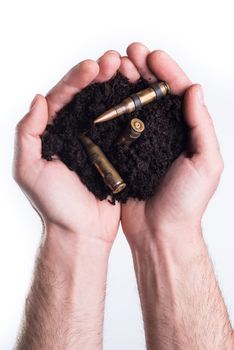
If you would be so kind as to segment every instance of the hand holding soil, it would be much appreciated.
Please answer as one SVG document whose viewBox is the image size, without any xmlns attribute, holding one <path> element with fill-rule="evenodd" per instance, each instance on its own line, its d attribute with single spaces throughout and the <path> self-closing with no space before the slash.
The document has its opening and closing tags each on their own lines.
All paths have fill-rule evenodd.
<svg viewBox="0 0 234 350">
<path fill-rule="evenodd" d="M 97 62 L 90 60 L 86 60 L 73 67 L 49 93 L 45 98 L 40 95 L 36 96 L 29 112 L 18 125 L 17 134 L 18 151 L 15 160 L 15 176 L 42 217 L 45 225 L 54 225 L 74 231 L 79 227 L 83 235 L 90 231 L 89 226 L 94 231 L 99 232 L 100 238 L 112 242 L 116 234 L 120 218 L 120 205 L 110 206 L 107 201 L 99 201 L 83 184 L 75 173 L 67 168 L 59 158 L 47 161 L 41 157 L 42 147 L 40 137 L 44 132 L 47 125 L 53 122 L 53 117 L 79 92 L 91 84 L 107 82 L 115 76 L 118 71 L 127 78 L 130 83 L 136 83 L 141 77 L 147 82 L 152 83 L 157 79 L 167 81 L 173 95 L 185 96 L 184 107 L 184 118 L 190 130 L 190 137 L 188 149 L 175 161 L 157 189 L 154 197 L 145 202 L 131 200 L 122 207 L 122 219 L 125 233 L 143 231 L 149 220 L 152 227 L 178 222 L 182 224 L 190 219 L 199 221 L 205 207 L 217 184 L 222 163 L 217 144 L 212 124 L 206 108 L 203 102 L 200 86 L 192 86 L 190 81 L 176 63 L 165 53 L 157 50 L 150 53 L 144 45 L 138 44 L 133 44 L 128 47 L 128 57 L 121 57 L 116 51 L 107 51 Z M 137 197 L 137 187 L 142 197 L 141 186 L 137 186 L 134 193 Z M 135 217 L 144 223 L 142 228 L 136 221 Z M 214 175 L 210 178 L 210 169 Z M 152 216 L 155 223 L 150 222 Z"/>
<path fill-rule="evenodd" d="M 108 51 L 96 61 L 86 60 L 73 67 L 45 97 L 38 95 L 34 99 L 29 111 L 17 126 L 14 176 L 43 221 L 45 234 L 42 241 L 35 270 L 35 278 L 28 298 L 25 318 L 17 349 L 102 349 L 105 292 L 109 254 L 121 220 L 122 227 L 131 248 L 143 314 L 147 349 L 208 349 L 233 349 L 234 343 L 232 327 L 213 270 L 201 230 L 201 220 L 205 209 L 218 184 L 223 167 L 223 163 L 211 118 L 205 105 L 201 85 L 194 85 L 168 54 L 158 50 L 151 52 L 141 43 L 133 43 L 127 49 L 127 56 L 121 57 L 116 51 Z M 144 119 L 146 131 L 130 146 L 114 146 L 118 134 L 128 121 L 126 115 L 101 125 L 93 125 L 93 119 L 102 113 L 120 98 L 126 98 L 128 93 L 135 93 L 135 87 L 143 88 L 158 79 L 167 82 L 173 94 L 137 112 L 135 117 Z M 111 161 L 126 179 L 126 189 L 116 196 L 117 202 L 114 206 L 106 200 L 108 191 L 78 141 L 79 131 L 82 127 L 86 128 L 94 140 L 101 145 Z M 83 133 L 83 139 L 90 144 Z"/>
</svg>

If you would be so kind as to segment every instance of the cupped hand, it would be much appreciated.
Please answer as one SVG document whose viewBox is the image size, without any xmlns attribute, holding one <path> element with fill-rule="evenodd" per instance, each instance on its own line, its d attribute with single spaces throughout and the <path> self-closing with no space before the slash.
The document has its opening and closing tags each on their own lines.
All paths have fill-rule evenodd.
<svg viewBox="0 0 234 350">
<path fill-rule="evenodd" d="M 121 58 L 120 70 L 133 82 L 142 76 L 150 82 L 157 80 L 167 80 L 173 94 L 184 96 L 183 105 L 184 117 L 189 129 L 189 143 L 187 151 L 178 158 L 171 166 L 163 178 L 153 197 L 146 201 L 141 201 L 130 199 L 126 204 L 122 205 L 121 214 L 121 220 L 124 232 L 128 240 L 141 242 L 149 236 L 164 232 L 172 233 L 176 229 L 189 230 L 200 225 L 203 213 L 218 184 L 223 167 L 223 163 L 213 125 L 212 120 L 205 105 L 201 86 L 192 83 L 178 65 L 164 52 L 158 50 L 151 52 L 143 45 L 139 43 L 132 43 L 127 50 L 128 56 Z"/>
<path fill-rule="evenodd" d="M 107 200 L 99 201 L 82 183 L 76 173 L 71 171 L 58 159 L 47 161 L 41 157 L 41 136 L 45 130 L 47 124 L 51 122 L 57 111 L 70 101 L 74 95 L 89 84 L 96 82 L 103 82 L 113 77 L 116 73 L 120 65 L 120 55 L 114 51 L 108 51 L 96 61 L 90 60 L 86 60 L 71 69 L 51 91 L 47 94 L 46 98 L 40 95 L 36 96 L 32 103 L 30 110 L 17 126 L 16 131 L 16 135 L 15 154 L 13 171 L 14 177 L 30 201 L 32 205 L 40 215 L 46 227 L 56 227 L 66 231 L 78 233 L 83 236 L 95 237 L 105 241 L 112 242 L 116 236 L 119 224 L 120 216 L 120 204 L 113 206 Z"/>
</svg>

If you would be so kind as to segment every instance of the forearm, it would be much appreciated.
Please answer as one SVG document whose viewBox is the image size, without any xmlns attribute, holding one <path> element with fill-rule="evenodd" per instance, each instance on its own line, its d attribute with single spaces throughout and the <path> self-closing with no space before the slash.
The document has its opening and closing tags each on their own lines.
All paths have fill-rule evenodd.
<svg viewBox="0 0 234 350">
<path fill-rule="evenodd" d="M 24 324 L 18 341 L 17 350 L 46 350 L 50 349 L 63 350 L 81 349 L 84 350 L 102 349 L 102 337 L 105 291 L 107 268 L 110 246 L 106 243 L 100 240 L 87 237 L 82 238 L 73 233 L 63 232 L 56 229 L 48 229 L 42 242 L 36 264 L 33 283 L 28 297 L 26 303 Z"/>
<path fill-rule="evenodd" d="M 191 231 L 183 230 L 166 232 L 158 232 L 153 236 L 158 238 L 147 239 L 139 244 L 131 244 L 137 278 L 143 313 L 147 345 L 148 349 L 166 350 L 175 349 L 183 350 L 188 349 L 200 350 L 221 349 L 234 349 L 234 342 L 232 330 L 225 305 L 213 271 L 212 263 L 208 255 L 207 249 L 199 229 Z"/>
</svg>

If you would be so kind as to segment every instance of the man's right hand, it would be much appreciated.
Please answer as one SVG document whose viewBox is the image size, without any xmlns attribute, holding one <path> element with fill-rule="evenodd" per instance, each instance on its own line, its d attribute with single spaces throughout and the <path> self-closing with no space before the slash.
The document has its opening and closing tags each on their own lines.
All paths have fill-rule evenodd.
<svg viewBox="0 0 234 350">
<path fill-rule="evenodd" d="M 134 81 L 137 72 L 147 78 L 146 72 L 149 71 L 154 75 L 154 79 L 164 80 L 168 82 L 172 93 L 180 95 L 185 94 L 184 99 L 184 117 L 189 129 L 189 142 L 188 149 L 172 165 L 162 180 L 153 197 L 146 201 L 138 201 L 130 199 L 126 204 L 122 205 L 122 223 L 124 232 L 129 240 L 134 244 L 141 241 L 154 236 L 160 236 L 160 240 L 166 237 L 166 232 L 171 232 L 177 230 L 184 231 L 191 227 L 199 228 L 201 223 L 201 219 L 208 202 L 213 194 L 218 184 L 223 167 L 223 163 L 213 125 L 212 121 L 204 102 L 203 95 L 201 87 L 197 84 L 193 85 L 179 66 L 165 52 L 158 50 L 151 52 L 142 44 L 136 43 L 129 46 L 128 50 L 128 58 L 125 58 L 122 64 L 122 71 L 127 63 L 129 68 L 128 75 L 130 80 Z"/>
<path fill-rule="evenodd" d="M 146 201 L 130 200 L 122 206 L 121 215 L 123 229 L 131 247 L 143 314 L 147 349 L 170 350 L 199 349 L 234 349 L 234 341 L 232 328 L 224 302 L 218 286 L 206 246 L 202 235 L 201 224 L 201 218 L 209 200 L 217 187 L 223 167 L 223 163 L 220 153 L 212 122 L 204 102 L 200 85 L 193 85 L 175 62 L 164 52 L 158 50 L 151 52 L 143 45 L 135 42 L 127 49 L 128 57 L 123 59 L 122 70 L 125 71 L 128 64 L 128 76 L 133 82 L 138 73 L 152 81 L 149 71 L 154 74 L 153 80 L 157 78 L 168 82 L 172 93 L 180 95 L 185 93 L 184 100 L 184 117 L 189 129 L 189 148 L 172 165 L 162 180 L 153 197 Z"/>
</svg>

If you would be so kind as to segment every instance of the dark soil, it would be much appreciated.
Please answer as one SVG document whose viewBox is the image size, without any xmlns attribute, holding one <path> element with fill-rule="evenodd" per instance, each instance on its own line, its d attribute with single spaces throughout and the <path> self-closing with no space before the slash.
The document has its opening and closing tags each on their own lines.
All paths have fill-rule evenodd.
<svg viewBox="0 0 234 350">
<path fill-rule="evenodd" d="M 182 99 L 177 96 L 170 95 L 146 105 L 139 110 L 129 115 L 125 115 L 107 122 L 94 124 L 93 120 L 102 113 L 133 93 L 148 87 L 148 83 L 141 78 L 135 85 L 131 83 L 119 73 L 106 83 L 93 83 L 74 96 L 73 100 L 59 111 L 55 117 L 53 125 L 48 125 L 46 132 L 42 137 L 42 156 L 48 160 L 52 160 L 52 156 L 56 154 L 69 168 L 77 173 L 81 180 L 93 194 L 101 200 L 105 199 L 111 193 L 94 166 L 89 160 L 83 147 L 78 138 L 79 133 L 88 130 L 88 136 L 99 146 L 127 184 L 126 188 L 118 194 L 114 195 L 114 199 L 124 203 L 130 197 L 137 198 L 143 200 L 148 198 L 154 194 L 160 179 L 165 173 L 175 159 L 185 150 L 187 138 L 187 128 L 182 115 Z M 145 124 L 145 130 L 141 136 L 129 146 L 116 144 L 117 137 L 133 117 L 141 118 Z"/>
</svg>

